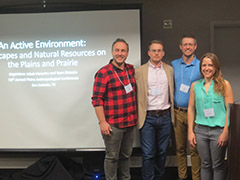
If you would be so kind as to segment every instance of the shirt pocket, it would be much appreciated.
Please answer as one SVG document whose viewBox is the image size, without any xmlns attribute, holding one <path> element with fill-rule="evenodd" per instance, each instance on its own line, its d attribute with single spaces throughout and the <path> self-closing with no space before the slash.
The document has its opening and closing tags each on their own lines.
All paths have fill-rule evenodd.
<svg viewBox="0 0 240 180">
<path fill-rule="evenodd" d="M 221 97 L 214 97 L 213 102 L 215 104 L 219 104 L 224 102 L 224 99 Z"/>
</svg>

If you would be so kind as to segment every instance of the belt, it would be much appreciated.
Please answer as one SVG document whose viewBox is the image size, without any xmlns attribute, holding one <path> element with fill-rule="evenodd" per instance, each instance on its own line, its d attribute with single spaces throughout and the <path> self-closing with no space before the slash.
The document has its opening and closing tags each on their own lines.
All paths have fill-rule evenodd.
<svg viewBox="0 0 240 180">
<path fill-rule="evenodd" d="M 173 108 L 175 109 L 183 112 L 187 112 L 187 108 L 175 107 Z"/>
<path fill-rule="evenodd" d="M 149 115 L 159 117 L 170 111 L 170 108 L 163 110 L 147 110 L 147 115 Z"/>
</svg>

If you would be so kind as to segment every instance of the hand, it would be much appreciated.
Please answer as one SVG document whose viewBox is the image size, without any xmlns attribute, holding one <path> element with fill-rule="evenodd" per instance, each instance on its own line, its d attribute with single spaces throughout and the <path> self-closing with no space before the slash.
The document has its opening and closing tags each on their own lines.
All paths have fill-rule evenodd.
<svg viewBox="0 0 240 180">
<path fill-rule="evenodd" d="M 194 133 L 193 132 L 189 132 L 188 135 L 188 140 L 191 146 L 195 147 L 197 143 L 196 142 L 196 138 Z"/>
<path fill-rule="evenodd" d="M 110 126 L 107 122 L 101 122 L 100 124 L 99 122 L 101 133 L 105 135 L 111 135 L 112 130 Z"/>
<path fill-rule="evenodd" d="M 224 131 L 223 131 L 219 137 L 218 142 L 218 146 L 221 147 L 225 146 L 228 142 L 228 133 Z"/>
</svg>

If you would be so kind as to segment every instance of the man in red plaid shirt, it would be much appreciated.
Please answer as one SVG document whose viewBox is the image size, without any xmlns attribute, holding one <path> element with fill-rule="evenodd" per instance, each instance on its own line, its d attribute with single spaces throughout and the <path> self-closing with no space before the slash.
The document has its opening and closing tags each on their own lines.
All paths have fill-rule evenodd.
<svg viewBox="0 0 240 180">
<path fill-rule="evenodd" d="M 134 70 L 133 65 L 125 63 L 128 55 L 129 49 L 127 42 L 123 39 L 116 39 L 112 45 L 112 54 L 113 58 L 108 65 L 104 66 L 96 73 L 93 90 L 92 101 L 99 123 L 100 128 L 104 141 L 106 149 L 104 165 L 106 180 L 117 180 L 117 178 L 126 180 L 130 180 L 130 174 L 129 159 L 131 155 L 134 137 L 134 133 L 137 122 L 136 92 L 136 85 L 134 77 Z"/>
</svg>

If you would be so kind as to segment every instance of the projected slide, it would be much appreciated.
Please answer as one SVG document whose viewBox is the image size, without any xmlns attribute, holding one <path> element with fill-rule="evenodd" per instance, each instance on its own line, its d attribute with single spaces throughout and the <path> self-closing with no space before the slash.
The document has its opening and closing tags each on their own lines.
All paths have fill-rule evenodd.
<svg viewBox="0 0 240 180">
<path fill-rule="evenodd" d="M 64 12 L 60 13 L 14 14 L 0 14 L 0 21 L 1 26 L 0 37 L 0 84 L 1 88 L 0 97 L 0 149 L 89 149 L 102 148 L 104 147 L 94 110 L 91 104 L 91 99 L 94 76 L 97 70 L 108 63 L 111 58 L 111 46 L 113 41 L 117 38 L 123 38 L 129 43 L 130 51 L 127 62 L 135 65 L 135 67 L 140 65 L 140 17 L 139 10 L 103 10 L 99 11 Z"/>
<path fill-rule="evenodd" d="M 81 48 L 87 46 L 87 41 L 80 39 L 82 40 L 60 41 L 54 41 L 48 40 L 47 42 L 43 42 L 39 40 L 35 40 L 34 42 L 11 42 L 10 44 L 6 43 L 1 43 L 0 46 L 3 50 L 9 50 L 10 52 L 0 54 L 0 59 L 6 60 L 8 68 L 13 70 L 13 72 L 9 72 L 8 77 L 8 82 L 24 82 L 28 81 L 32 87 L 55 87 L 58 81 L 64 81 L 79 80 L 78 71 L 73 69 L 71 70 L 65 69 L 64 67 L 78 67 L 79 65 L 78 58 L 90 57 L 97 56 L 106 56 L 106 50 L 81 50 Z M 54 67 L 58 68 L 63 67 L 62 72 L 56 69 L 52 71 L 48 69 Z M 20 71 L 23 69 L 27 70 L 25 71 Z M 72 46 L 74 49 L 71 50 Z M 48 68 L 46 71 L 43 70 Z M 22 69 L 19 71 L 16 70 Z"/>
</svg>

